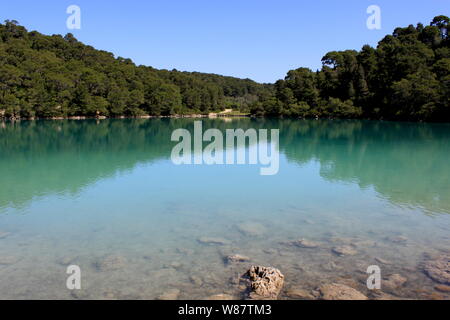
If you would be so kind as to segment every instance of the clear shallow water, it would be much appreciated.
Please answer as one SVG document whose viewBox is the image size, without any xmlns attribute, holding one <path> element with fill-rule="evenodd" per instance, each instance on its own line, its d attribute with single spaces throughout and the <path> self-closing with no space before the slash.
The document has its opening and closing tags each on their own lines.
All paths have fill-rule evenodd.
<svg viewBox="0 0 450 320">
<path fill-rule="evenodd" d="M 232 121 L 203 120 L 204 128 L 280 128 L 280 172 L 274 176 L 259 176 L 259 166 L 174 166 L 169 158 L 174 144 L 170 140 L 172 131 L 181 127 L 192 130 L 194 120 L 162 119 L 158 120 L 53 121 L 0 123 L 0 231 L 9 233 L 0 240 L 0 299 L 155 299 L 171 289 L 179 289 L 179 299 L 201 299 L 224 293 L 240 299 L 243 290 L 235 280 L 254 263 L 280 268 L 286 279 L 285 289 L 300 288 L 311 292 L 322 284 L 336 282 L 349 284 L 371 297 L 377 297 L 365 288 L 367 266 L 379 264 L 383 275 L 400 274 L 408 279 L 404 286 L 382 290 L 396 298 L 450 298 L 449 294 L 436 291 L 436 283 L 422 272 L 424 257 L 449 251 L 450 241 L 450 125 L 372 122 L 364 121 L 309 121 L 236 119 Z M 79 265 L 82 271 L 82 291 L 72 292 L 66 288 L 66 267 L 69 263 Z M 302 238 L 317 242 L 320 247 L 313 249 L 302 249 L 286 243 Z M 333 247 L 350 244 L 357 254 L 341 257 L 332 252 Z M 251 262 L 230 264 L 223 261 L 228 254 L 247 255 Z M 197 241 L 203 237 L 222 238 L 226 243 L 222 245 L 206 244 Z M 104 266 L 110 256 L 116 257 L 111 264 Z M 289 298 L 283 291 L 281 298 Z"/>
</svg>

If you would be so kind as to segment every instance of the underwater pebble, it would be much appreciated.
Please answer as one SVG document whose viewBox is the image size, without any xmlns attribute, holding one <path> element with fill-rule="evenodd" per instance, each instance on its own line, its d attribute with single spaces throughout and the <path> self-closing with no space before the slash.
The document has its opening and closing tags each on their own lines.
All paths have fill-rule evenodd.
<svg viewBox="0 0 450 320">
<path fill-rule="evenodd" d="M 263 235 L 266 231 L 266 228 L 261 224 L 253 222 L 245 222 L 238 225 L 237 224 L 237 229 L 243 234 L 246 236 L 253 237 L 259 236 Z"/>
<path fill-rule="evenodd" d="M 173 289 L 169 290 L 158 297 L 157 300 L 177 300 L 180 294 L 180 290 L 178 289 Z"/>
<path fill-rule="evenodd" d="M 286 296 L 292 299 L 310 300 L 314 299 L 314 296 L 309 293 L 305 290 L 301 289 L 290 289 L 286 291 Z"/>
<path fill-rule="evenodd" d="M 210 245 L 225 245 L 230 244 L 230 241 L 227 240 L 222 238 L 210 237 L 200 237 L 198 240 L 199 243 Z"/>
<path fill-rule="evenodd" d="M 329 284 L 319 287 L 320 298 L 324 300 L 367 300 L 368 298 L 363 294 L 355 289 L 352 288 L 343 284 L 333 283 L 335 284 Z"/>
<path fill-rule="evenodd" d="M 249 257 L 238 254 L 234 254 L 236 255 L 230 255 L 226 258 L 229 263 L 235 263 L 251 261 Z"/>
<path fill-rule="evenodd" d="M 350 256 L 355 255 L 358 253 L 354 248 L 350 246 L 345 245 L 343 246 L 334 247 L 331 251 L 340 256 Z"/>
<path fill-rule="evenodd" d="M 56 260 L 57 263 L 63 266 L 67 266 L 71 264 L 72 264 L 72 262 L 76 259 L 72 257 L 62 257 Z"/>
<path fill-rule="evenodd" d="M 11 256 L 0 256 L 0 265 L 11 265 L 17 262 L 18 260 L 18 258 Z"/>
<path fill-rule="evenodd" d="M 405 244 L 408 240 L 408 238 L 403 236 L 390 236 L 392 237 L 387 237 L 386 240 L 387 240 L 394 243 L 399 244 Z"/>
<path fill-rule="evenodd" d="M 195 285 L 199 287 L 203 285 L 203 281 L 200 277 L 196 276 L 191 276 L 190 279 L 191 282 Z"/>
<path fill-rule="evenodd" d="M 391 262 L 381 258 L 377 257 L 376 256 L 375 261 L 376 261 L 382 264 L 388 265 L 392 264 Z"/>
<path fill-rule="evenodd" d="M 433 287 L 437 290 L 441 292 L 450 293 L 450 286 L 444 285 L 436 285 L 438 286 Z"/>
<path fill-rule="evenodd" d="M 99 271 L 113 271 L 118 270 L 124 268 L 127 262 L 127 261 L 124 257 L 116 255 L 111 255 L 101 260 L 96 263 L 96 266 Z"/>
<path fill-rule="evenodd" d="M 11 235 L 13 233 L 9 232 L 6 232 L 0 231 L 0 239 L 3 239 Z"/>
<path fill-rule="evenodd" d="M 387 278 L 382 281 L 382 288 L 386 288 L 390 290 L 396 289 L 401 286 L 405 283 L 407 282 L 407 278 L 404 277 L 399 274 L 394 274 L 387 277 Z"/>
<path fill-rule="evenodd" d="M 308 240 L 304 239 L 300 239 L 300 240 L 292 242 L 293 245 L 302 248 L 310 248 L 310 249 L 319 247 L 319 244 L 313 241 Z"/>
<path fill-rule="evenodd" d="M 226 294 L 216 294 L 218 295 L 213 295 L 206 298 L 205 300 L 236 300 L 232 295 Z"/>
<path fill-rule="evenodd" d="M 450 284 L 450 254 L 444 254 L 435 259 L 432 259 L 425 262 L 424 271 L 429 277 L 435 281 L 446 285 Z"/>
</svg>

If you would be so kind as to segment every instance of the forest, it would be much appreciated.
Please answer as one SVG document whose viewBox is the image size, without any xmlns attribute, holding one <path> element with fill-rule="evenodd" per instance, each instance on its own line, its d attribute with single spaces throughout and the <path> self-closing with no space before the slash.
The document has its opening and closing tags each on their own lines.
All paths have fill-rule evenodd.
<svg viewBox="0 0 450 320">
<path fill-rule="evenodd" d="M 210 74 L 180 72 L 176 70 L 158 70 L 151 67 L 135 65 L 131 60 L 115 56 L 109 52 L 97 50 L 78 41 L 72 34 L 47 36 L 35 31 L 29 32 L 16 21 L 6 21 L 0 27 L 0 117 L 17 119 L 22 118 L 54 118 L 78 116 L 91 117 L 116 117 L 121 116 L 136 117 L 148 115 L 155 116 L 163 116 L 193 114 L 206 114 L 223 110 L 227 108 L 239 109 L 244 108 L 251 102 L 258 101 L 263 92 L 270 90 L 270 86 L 257 83 L 248 79 L 240 79 Z"/>
<path fill-rule="evenodd" d="M 194 72 L 182 72 L 175 70 L 160 70 L 147 66 L 133 64 L 132 60 L 121 57 L 115 57 L 113 53 L 99 50 L 78 41 L 72 34 L 47 36 L 35 31 L 30 32 L 13 20 L 0 25 L 0 117 L 14 119 L 85 117 L 114 117 L 167 116 L 215 113 L 229 108 L 258 117 L 313 118 L 352 118 L 421 121 L 450 121 L 450 40 L 448 36 L 449 17 L 441 15 L 434 18 L 429 25 L 418 24 L 396 29 L 380 41 L 375 49 L 367 44 L 361 50 L 331 51 L 322 58 L 322 69 L 315 71 L 304 68 L 289 71 L 284 79 L 272 84 L 261 84 L 251 80 Z"/>
<path fill-rule="evenodd" d="M 405 28 L 396 28 L 393 33 L 381 40 L 376 48 L 366 45 L 360 51 L 350 50 L 329 52 L 322 59 L 323 68 L 316 72 L 306 68 L 301 68 L 289 71 L 285 79 L 275 82 L 275 95 L 270 95 L 251 105 L 251 113 L 258 116 L 332 118 L 353 118 L 422 121 L 450 121 L 450 39 L 448 35 L 449 17 L 440 15 L 434 18 L 429 26 L 419 23 L 415 28 L 412 24 Z"/>
</svg>

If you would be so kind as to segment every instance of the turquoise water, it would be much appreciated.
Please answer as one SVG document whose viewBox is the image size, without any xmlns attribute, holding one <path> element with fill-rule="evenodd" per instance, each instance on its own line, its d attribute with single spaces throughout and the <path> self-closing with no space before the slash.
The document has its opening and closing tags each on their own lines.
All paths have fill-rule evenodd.
<svg viewBox="0 0 450 320">
<path fill-rule="evenodd" d="M 8 122 L 0 124 L 0 299 L 154 299 L 173 289 L 179 290 L 178 299 L 203 299 L 216 294 L 227 294 L 241 299 L 243 290 L 235 279 L 254 263 L 280 268 L 286 279 L 285 289 L 300 288 L 312 292 L 321 284 L 343 281 L 372 297 L 365 286 L 367 266 L 379 264 L 383 275 L 400 274 L 408 279 L 403 286 L 385 292 L 397 298 L 450 298 L 448 294 L 436 291 L 436 282 L 426 276 L 422 269 L 424 257 L 448 252 L 450 242 L 450 125 L 356 121 L 339 121 L 220 119 L 203 120 L 204 128 L 280 129 L 280 167 L 277 176 L 260 176 L 260 165 L 175 166 L 169 157 L 175 143 L 170 140 L 172 131 L 181 127 L 193 131 L 193 119 L 141 119 L 137 120 L 111 120 Z M 70 263 L 80 266 L 82 273 L 82 290 L 72 292 L 66 288 L 66 268 Z M 334 254 L 332 248 L 350 244 L 357 254 L 342 257 Z M 317 242 L 318 248 L 303 249 L 288 244 L 302 238 Z M 243 263 L 226 263 L 229 254 L 242 254 L 251 260 Z M 222 244 L 200 242 L 205 237 L 221 238 Z M 290 298 L 284 290 L 280 298 Z"/>
</svg>

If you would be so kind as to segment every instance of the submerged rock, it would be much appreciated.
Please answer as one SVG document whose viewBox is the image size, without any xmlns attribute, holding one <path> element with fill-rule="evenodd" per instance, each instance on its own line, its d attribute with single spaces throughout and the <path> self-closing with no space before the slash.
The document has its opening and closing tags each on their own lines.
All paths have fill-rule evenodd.
<svg viewBox="0 0 450 320">
<path fill-rule="evenodd" d="M 277 299 L 281 291 L 284 284 L 284 275 L 278 269 L 270 267 L 257 266 L 253 266 L 242 276 L 249 281 L 249 288 L 250 292 L 249 297 L 250 299 L 261 300 L 273 300 Z"/>
<path fill-rule="evenodd" d="M 407 282 L 407 278 L 404 277 L 399 274 L 393 274 L 389 276 L 384 280 L 382 282 L 382 288 L 386 288 L 392 290 L 397 288 L 401 286 L 406 282 Z"/>
<path fill-rule="evenodd" d="M 263 253 L 271 255 L 277 254 L 278 252 L 279 251 L 273 248 L 265 248 L 261 251 L 263 251 Z"/>
<path fill-rule="evenodd" d="M 408 238 L 404 236 L 391 236 L 386 238 L 386 240 L 387 240 L 394 243 L 399 244 L 405 244 L 408 240 Z"/>
<path fill-rule="evenodd" d="M 382 264 L 389 265 L 393 263 L 391 262 L 386 260 L 378 257 L 377 258 L 376 256 L 375 261 Z"/>
<path fill-rule="evenodd" d="M 313 241 L 312 241 L 305 239 L 300 239 L 300 240 L 292 242 L 292 245 L 302 248 L 315 248 L 319 247 L 319 244 Z"/>
<path fill-rule="evenodd" d="M 448 285 L 450 284 L 450 254 L 442 255 L 435 259 L 429 260 L 425 263 L 424 270 L 427 275 L 432 279 L 437 282 Z"/>
<path fill-rule="evenodd" d="M 353 247 L 348 245 L 346 245 L 342 246 L 334 247 L 332 250 L 334 253 L 340 256 L 344 256 L 355 255 L 358 253 Z"/>
<path fill-rule="evenodd" d="M 191 282 L 192 283 L 196 286 L 199 287 L 203 285 L 203 281 L 200 277 L 196 276 L 192 276 L 189 278 Z"/>
<path fill-rule="evenodd" d="M 3 239 L 11 235 L 11 232 L 6 232 L 0 231 L 0 239 Z"/>
<path fill-rule="evenodd" d="M 441 292 L 450 293 L 450 286 L 444 285 L 437 285 L 436 284 L 435 289 Z"/>
<path fill-rule="evenodd" d="M 0 256 L 0 265 L 11 265 L 17 262 L 18 260 L 19 259 L 13 256 Z"/>
<path fill-rule="evenodd" d="M 92 299 L 92 297 L 88 290 L 72 290 L 71 293 L 70 293 L 73 298 L 79 300 L 87 300 Z"/>
<path fill-rule="evenodd" d="M 323 286 L 319 288 L 320 298 L 324 300 L 367 300 L 368 298 L 363 294 L 355 289 L 345 285 L 341 284 L 333 283 L 335 284 L 328 284 Z"/>
<path fill-rule="evenodd" d="M 131 300 L 142 299 L 142 297 L 141 296 L 137 296 L 129 292 L 129 290 L 108 290 L 103 293 L 103 299 L 108 300 Z"/>
<path fill-rule="evenodd" d="M 235 300 L 235 299 L 232 295 L 226 294 L 216 294 L 218 295 L 213 295 L 206 298 L 205 300 Z"/>
<path fill-rule="evenodd" d="M 190 255 L 194 254 L 194 250 L 186 248 L 176 248 L 176 252 L 180 254 L 186 255 Z"/>
<path fill-rule="evenodd" d="M 171 268 L 177 270 L 181 269 L 183 266 L 184 265 L 180 262 L 178 261 L 174 261 L 168 264 L 164 265 L 164 268 Z"/>
<path fill-rule="evenodd" d="M 353 242 L 353 246 L 354 245 L 358 247 L 373 247 L 377 246 L 377 242 L 372 240 L 366 239 L 360 239 L 362 240 L 357 240 Z"/>
<path fill-rule="evenodd" d="M 109 300 L 116 300 L 118 299 L 116 293 L 112 291 L 106 291 L 108 292 L 104 292 L 103 295 L 104 299 Z"/>
<path fill-rule="evenodd" d="M 230 244 L 230 241 L 227 240 L 222 238 L 212 237 L 200 237 L 198 240 L 200 243 L 208 245 L 225 245 Z"/>
<path fill-rule="evenodd" d="M 125 258 L 121 256 L 113 255 L 109 256 L 96 263 L 96 266 L 99 271 L 113 271 L 121 269 L 125 266 L 127 262 Z"/>
<path fill-rule="evenodd" d="M 343 245 L 354 245 L 359 242 L 362 241 L 366 241 L 364 240 L 359 238 L 353 237 L 347 237 L 331 236 L 329 239 L 330 242 Z"/>
<path fill-rule="evenodd" d="M 178 289 L 172 289 L 167 291 L 158 297 L 157 300 L 177 300 L 180 294 L 180 290 Z"/>
<path fill-rule="evenodd" d="M 375 300 L 390 300 L 388 301 L 395 300 L 405 300 L 402 298 L 400 298 L 396 296 L 386 293 L 379 291 L 373 291 L 372 294 L 371 298 Z"/>
<path fill-rule="evenodd" d="M 230 255 L 226 257 L 227 262 L 230 263 L 238 263 L 251 261 L 249 257 L 238 254 L 234 254 L 236 255 Z"/>
<path fill-rule="evenodd" d="M 60 257 L 62 258 L 58 258 L 56 262 L 61 265 L 63 266 L 67 266 L 71 264 L 75 261 L 75 258 L 73 257 Z"/>
<path fill-rule="evenodd" d="M 259 236 L 263 235 L 266 231 L 266 228 L 262 225 L 258 223 L 254 222 L 246 222 L 238 225 L 237 227 L 240 232 L 246 236 L 253 237 Z"/>
<path fill-rule="evenodd" d="M 321 268 L 326 271 L 329 272 L 336 271 L 336 270 L 341 268 L 333 261 L 328 261 L 330 262 L 321 265 Z"/>
<path fill-rule="evenodd" d="M 301 289 L 290 289 L 286 291 L 286 296 L 292 299 L 306 300 L 310 300 L 314 299 L 314 296 L 305 290 Z"/>
</svg>

